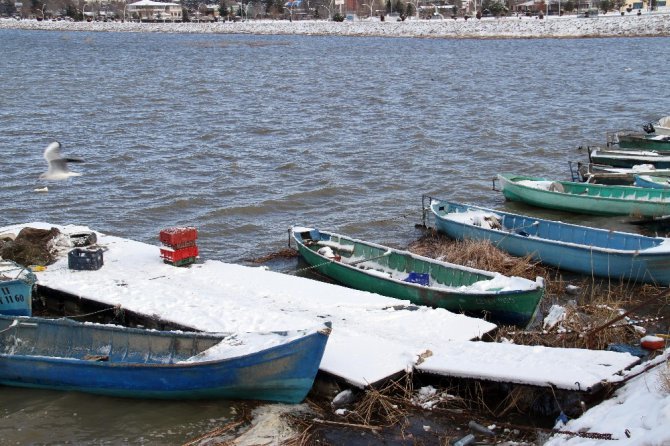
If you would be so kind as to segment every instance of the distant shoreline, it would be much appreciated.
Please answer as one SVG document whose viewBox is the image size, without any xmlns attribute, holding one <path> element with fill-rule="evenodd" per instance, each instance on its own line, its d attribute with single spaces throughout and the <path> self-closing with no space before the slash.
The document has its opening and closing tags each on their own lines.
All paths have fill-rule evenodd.
<svg viewBox="0 0 670 446">
<path fill-rule="evenodd" d="M 5 19 L 0 20 L 0 29 L 13 29 L 59 31 L 183 33 L 198 34 L 304 35 L 375 37 L 463 38 L 519 39 L 536 38 L 588 38 L 611 37 L 670 37 L 670 14 L 627 14 L 623 16 L 611 13 L 594 18 L 562 17 L 551 17 L 543 19 L 527 17 L 508 17 L 500 19 L 488 18 L 480 20 L 474 19 L 463 19 L 387 21 L 367 21 L 341 22 L 306 20 L 299 21 L 275 20 L 253 20 L 241 22 L 184 23 L 81 22 L 21 20 Z"/>
</svg>

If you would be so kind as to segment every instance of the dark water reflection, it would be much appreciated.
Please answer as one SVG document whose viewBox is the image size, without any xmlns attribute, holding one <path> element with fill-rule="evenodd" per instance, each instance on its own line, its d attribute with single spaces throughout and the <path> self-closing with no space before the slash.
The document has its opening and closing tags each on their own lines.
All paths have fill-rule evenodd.
<svg viewBox="0 0 670 446">
<path fill-rule="evenodd" d="M 45 391 L 2 387 L 2 406 L 0 424 L 0 444 L 7 445 L 89 444 L 112 445 L 178 445 L 194 439 L 224 424 L 235 415 L 240 406 L 223 401 L 185 402 L 170 402 L 121 399 L 67 392 Z"/>
</svg>

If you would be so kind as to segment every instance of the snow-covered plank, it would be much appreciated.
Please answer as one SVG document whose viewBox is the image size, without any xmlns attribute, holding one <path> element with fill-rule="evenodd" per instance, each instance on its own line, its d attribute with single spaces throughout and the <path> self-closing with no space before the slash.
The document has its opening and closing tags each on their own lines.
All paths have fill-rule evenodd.
<svg viewBox="0 0 670 446">
<path fill-rule="evenodd" d="M 629 354 L 609 351 L 566 348 L 553 348 L 541 346 L 528 346 L 505 343 L 471 342 L 450 342 L 442 346 L 417 367 L 421 371 L 454 377 L 478 379 L 546 387 L 551 386 L 561 389 L 583 391 L 588 391 L 604 381 L 617 382 L 622 379 L 620 372 L 639 362 L 639 358 Z"/>
</svg>

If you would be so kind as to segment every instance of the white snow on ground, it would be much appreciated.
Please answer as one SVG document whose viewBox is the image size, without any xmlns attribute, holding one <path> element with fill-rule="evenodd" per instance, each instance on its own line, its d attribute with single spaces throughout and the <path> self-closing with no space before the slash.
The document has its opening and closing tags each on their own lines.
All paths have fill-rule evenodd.
<svg viewBox="0 0 670 446">
<path fill-rule="evenodd" d="M 613 397 L 592 408 L 579 418 L 568 422 L 561 430 L 572 432 L 586 432 L 611 434 L 614 440 L 594 439 L 563 435 L 554 435 L 544 446 L 670 446 L 670 370 L 667 365 L 670 349 L 662 356 L 655 359 L 661 364 L 650 371 L 630 380 L 627 384 L 617 391 Z"/>
<path fill-rule="evenodd" d="M 670 15 L 660 13 L 628 14 L 624 16 L 611 12 L 594 18 L 579 18 L 574 16 L 550 17 L 543 19 L 528 17 L 485 18 L 481 20 L 471 19 L 419 20 L 409 19 L 405 21 L 350 21 L 341 22 L 306 20 L 297 21 L 277 20 L 253 20 L 240 22 L 188 23 L 79 22 L 22 20 L 7 19 L 0 20 L 0 29 L 21 29 L 75 31 L 154 32 L 181 33 L 256 34 L 282 35 L 287 34 L 350 36 L 420 37 L 437 38 L 521 38 L 659 36 L 670 36 Z"/>
</svg>

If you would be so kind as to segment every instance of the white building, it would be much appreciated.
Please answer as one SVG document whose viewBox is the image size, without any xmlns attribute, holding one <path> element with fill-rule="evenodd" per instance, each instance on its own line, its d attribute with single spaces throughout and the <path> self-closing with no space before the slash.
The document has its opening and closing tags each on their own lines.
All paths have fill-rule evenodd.
<svg viewBox="0 0 670 446">
<path fill-rule="evenodd" d="M 137 2 L 128 4 L 127 9 L 128 14 L 131 18 L 138 19 L 142 21 L 182 21 L 182 5 L 175 3 L 167 3 L 150 0 L 141 0 Z"/>
</svg>

